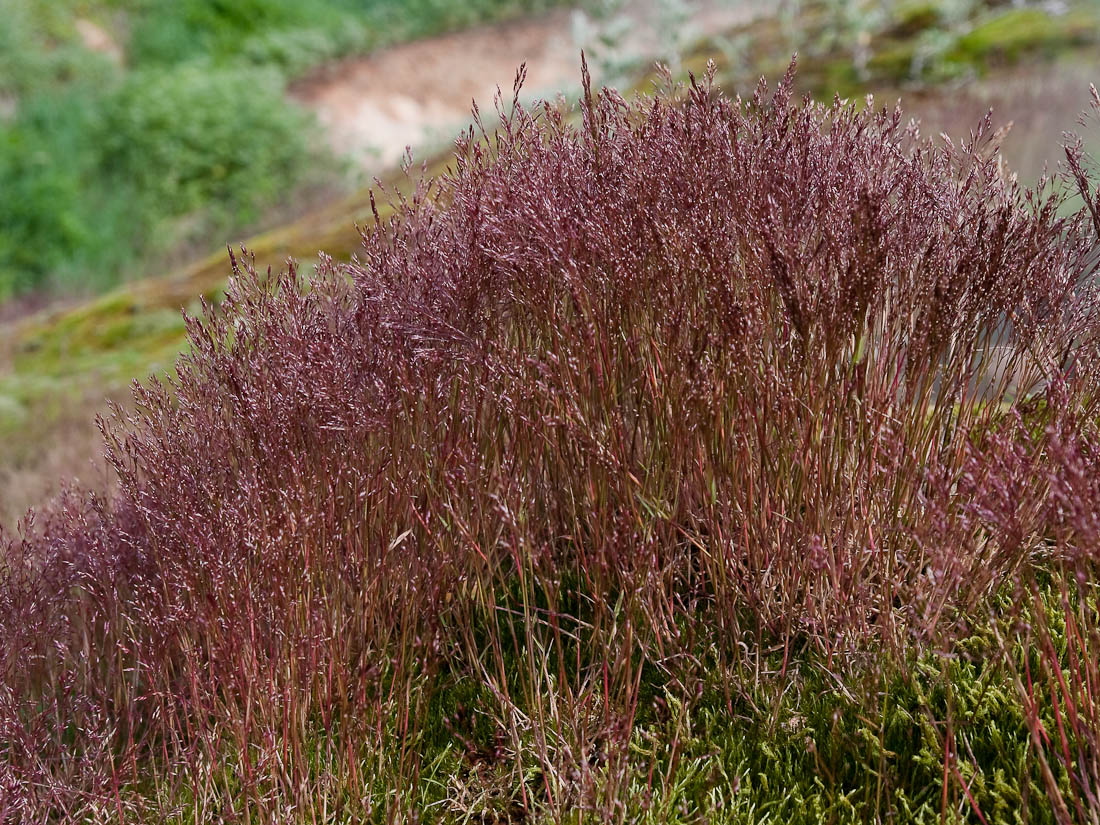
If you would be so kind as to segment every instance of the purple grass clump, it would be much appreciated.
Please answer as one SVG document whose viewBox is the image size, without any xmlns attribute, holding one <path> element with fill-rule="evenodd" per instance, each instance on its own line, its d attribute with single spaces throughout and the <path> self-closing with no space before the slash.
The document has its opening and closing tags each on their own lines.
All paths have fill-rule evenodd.
<svg viewBox="0 0 1100 825">
<path fill-rule="evenodd" d="M 839 678 L 900 662 L 927 646 L 944 649 L 989 613 L 1004 588 L 1027 588 L 1040 564 L 1067 564 L 1096 618 L 1100 306 L 1096 276 L 1100 202 L 1077 150 L 1069 165 L 1085 204 L 1075 211 L 1051 181 L 1025 192 L 1002 171 L 988 117 L 964 144 L 924 141 L 899 110 L 792 100 L 790 73 L 771 94 L 763 83 L 749 101 L 725 99 L 709 77 L 628 104 L 614 91 L 586 92 L 578 122 L 552 106 L 500 105 L 500 128 L 465 132 L 448 175 L 424 182 L 363 234 L 363 251 L 347 266 L 323 257 L 315 274 L 255 272 L 247 255 L 235 259 L 226 302 L 188 322 L 190 346 L 171 383 L 134 386 L 135 412 L 102 423 L 120 492 L 108 502 L 75 490 L 0 548 L 0 820 L 190 818 L 205 821 L 399 817 L 426 804 L 419 754 L 440 682 L 477 684 L 500 733 L 493 760 L 538 765 L 540 781 L 519 780 L 519 809 L 561 815 L 573 804 L 614 809 L 615 783 L 596 786 L 592 771 L 624 765 L 645 669 L 692 695 L 706 667 L 720 673 L 727 702 L 744 693 L 764 650 L 820 662 Z M 1092 704 L 1068 740 L 1094 755 L 1076 804 L 1096 810 L 1096 675 L 1077 661 Z"/>
</svg>

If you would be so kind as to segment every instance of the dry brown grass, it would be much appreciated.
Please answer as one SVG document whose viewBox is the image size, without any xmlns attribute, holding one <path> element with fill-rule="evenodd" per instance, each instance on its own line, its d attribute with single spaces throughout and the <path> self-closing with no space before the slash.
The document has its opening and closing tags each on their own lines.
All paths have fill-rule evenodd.
<svg viewBox="0 0 1100 825">
<path fill-rule="evenodd" d="M 62 415 L 40 427 L 30 427 L 17 438 L 9 438 L 0 443 L 0 526 L 13 530 L 29 509 L 45 507 L 69 483 L 107 492 L 114 486 L 113 477 L 104 458 L 102 437 L 95 423 L 96 416 L 108 412 L 104 397 L 87 395 L 69 408 Z"/>
</svg>

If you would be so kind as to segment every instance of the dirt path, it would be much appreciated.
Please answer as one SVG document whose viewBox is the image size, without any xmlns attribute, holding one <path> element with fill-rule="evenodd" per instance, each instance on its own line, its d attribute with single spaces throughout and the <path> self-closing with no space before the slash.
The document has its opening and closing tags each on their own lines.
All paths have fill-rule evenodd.
<svg viewBox="0 0 1100 825">
<path fill-rule="evenodd" d="M 581 49 L 593 35 L 593 24 L 578 12 L 563 10 L 540 18 L 475 29 L 403 45 L 368 56 L 340 62 L 294 85 L 292 97 L 315 112 L 332 148 L 369 174 L 394 165 L 410 144 L 414 149 L 449 140 L 468 121 L 472 100 L 489 110 L 497 86 L 510 91 L 517 68 L 527 63 L 526 94 L 542 98 L 579 85 Z M 766 8 L 760 0 L 680 0 L 681 14 L 670 17 L 671 0 L 629 0 L 611 25 L 618 26 L 616 57 L 654 59 L 675 39 L 686 40 L 746 22 Z"/>
</svg>

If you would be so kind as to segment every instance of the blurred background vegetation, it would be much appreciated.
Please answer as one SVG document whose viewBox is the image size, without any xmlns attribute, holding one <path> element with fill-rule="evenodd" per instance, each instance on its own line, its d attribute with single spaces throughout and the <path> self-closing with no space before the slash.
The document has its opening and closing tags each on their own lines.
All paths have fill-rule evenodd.
<svg viewBox="0 0 1100 825">
<path fill-rule="evenodd" d="M 209 235 L 250 228 L 276 200 L 291 198 L 301 186 L 334 186 L 340 166 L 320 148 L 305 113 L 284 97 L 287 82 L 325 61 L 477 23 L 541 11 L 554 3 L 549 0 L 225 0 L 0 0 L 0 247 L 0 301 L 35 290 L 88 293 L 117 283 L 160 256 L 194 245 Z"/>
</svg>

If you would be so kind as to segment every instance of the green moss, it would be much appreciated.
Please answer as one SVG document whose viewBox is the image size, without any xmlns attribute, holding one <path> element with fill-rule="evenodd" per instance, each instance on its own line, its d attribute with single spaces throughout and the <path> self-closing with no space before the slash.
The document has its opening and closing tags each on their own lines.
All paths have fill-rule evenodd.
<svg viewBox="0 0 1100 825">
<path fill-rule="evenodd" d="M 1052 14 L 1034 9 L 992 9 L 981 3 L 970 17 L 950 23 L 945 16 L 942 2 L 914 2 L 895 9 L 887 26 L 872 32 L 866 71 L 859 70 L 848 47 L 826 37 L 831 25 L 829 15 L 817 6 L 809 6 L 801 20 L 801 38 L 812 47 L 799 63 L 798 85 L 818 97 L 861 97 L 869 88 L 892 89 L 913 85 L 931 85 L 986 72 L 989 68 L 1027 60 L 1068 56 L 1100 45 L 1100 7 L 1093 3 L 1077 4 L 1064 14 Z M 749 87 L 760 74 L 773 75 L 783 72 L 788 54 L 797 47 L 788 43 L 774 20 L 750 24 L 738 31 L 749 45 L 741 60 L 741 74 L 727 61 L 720 63 L 722 84 L 729 88 Z M 827 51 L 815 53 L 811 44 L 824 40 L 834 43 Z M 695 65 L 703 65 L 707 53 L 705 48 L 695 55 Z M 752 76 L 743 76 L 746 66 L 751 68 Z"/>
<path fill-rule="evenodd" d="M 1061 16 L 1030 8 L 1021 8 L 1003 12 L 981 23 L 959 38 L 956 46 L 950 53 L 950 58 L 977 65 L 983 65 L 990 61 L 1016 61 L 1026 54 L 1051 54 L 1062 49 L 1095 43 L 1100 37 L 1100 17 L 1094 9 L 1080 8 Z"/>
<path fill-rule="evenodd" d="M 145 308 L 135 304 L 130 296 L 122 295 L 105 306 L 96 307 L 94 312 L 78 313 L 62 319 L 58 324 L 40 329 L 22 339 L 13 364 L 18 371 L 45 374 L 62 374 L 71 372 L 76 363 L 90 358 L 94 359 L 119 350 L 148 351 L 148 345 L 168 337 L 180 340 L 184 332 L 181 314 L 162 308 Z"/>
<path fill-rule="evenodd" d="M 596 807 L 574 806 L 559 820 L 537 810 L 528 822 L 600 823 L 599 801 L 613 798 L 625 821 L 672 825 L 692 823 L 859 823 L 875 821 L 922 824 L 1020 821 L 1024 804 L 1029 823 L 1055 822 L 1033 757 L 1021 704 L 998 657 L 991 633 L 983 628 L 944 655 L 929 652 L 899 667 L 878 663 L 862 677 L 855 671 L 842 680 L 813 658 L 783 666 L 778 655 L 762 660 L 756 676 L 742 680 L 701 651 L 698 655 L 705 688 L 694 699 L 647 670 L 627 741 L 608 745 L 607 757 L 582 768 L 588 802 Z M 498 733 L 496 698 L 482 686 L 444 673 L 431 688 L 417 741 L 425 772 L 418 793 L 425 805 L 422 822 L 451 822 L 444 801 L 468 800 L 462 815 L 499 822 L 519 799 L 537 800 L 541 768 L 533 729 L 522 735 L 532 738 L 516 752 L 506 748 L 498 757 L 470 757 L 470 745 L 485 755 L 493 751 Z M 520 719 L 544 719 L 548 711 L 528 704 L 529 696 L 519 689 L 511 693 Z M 956 756 L 944 783 L 945 737 L 949 730 Z M 732 685 L 732 704 L 725 698 Z"/>
<path fill-rule="evenodd" d="M 928 657 L 908 681 L 899 674 L 876 695 L 856 702 L 846 697 L 823 671 L 809 665 L 790 675 L 777 705 L 775 696 L 756 695 L 760 711 L 752 712 L 741 702 L 732 714 L 714 690 L 690 708 L 671 690 L 650 705 L 626 744 L 627 775 L 616 778 L 616 798 L 631 821 L 659 823 L 853 823 L 889 821 L 901 823 L 940 823 L 944 814 L 944 754 L 942 741 L 950 705 L 955 743 L 966 750 L 957 767 L 986 821 L 1010 821 L 1020 811 L 1024 782 L 1033 801 L 1029 813 L 1032 823 L 1053 822 L 1049 811 L 1043 810 L 1041 780 L 1027 759 L 1028 739 L 1016 699 L 1005 689 L 1000 673 L 971 664 L 946 663 Z M 501 775 L 474 771 L 463 761 L 459 744 L 437 730 L 430 753 L 449 754 L 453 780 L 471 785 L 471 797 L 490 794 L 478 782 L 500 782 Z M 948 780 L 948 821 L 978 823 L 979 819 L 953 774 Z M 610 776 L 597 770 L 593 780 L 597 800 Z M 523 795 L 517 785 L 510 791 L 497 790 L 494 798 L 508 800 Z M 596 816 L 576 812 L 567 822 L 598 822 Z M 538 766 L 529 765 L 514 775 L 526 776 Z M 436 698 L 436 705 L 454 707 L 448 698 Z"/>
<path fill-rule="evenodd" d="M 888 35 L 894 38 L 912 38 L 943 23 L 943 12 L 942 3 L 923 0 L 916 0 L 916 2 L 905 2 L 896 7 L 893 13 L 893 21 L 887 31 Z"/>
</svg>

